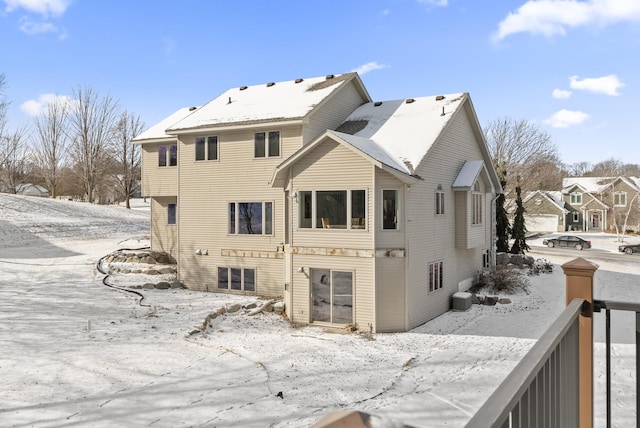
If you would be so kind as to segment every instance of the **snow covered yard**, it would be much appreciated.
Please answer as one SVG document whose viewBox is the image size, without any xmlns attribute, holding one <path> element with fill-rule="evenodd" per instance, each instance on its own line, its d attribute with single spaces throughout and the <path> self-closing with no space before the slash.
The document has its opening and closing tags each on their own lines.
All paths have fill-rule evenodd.
<svg viewBox="0 0 640 428">
<path fill-rule="evenodd" d="M 463 426 L 564 307 L 564 276 L 557 266 L 552 274 L 531 277 L 531 294 L 512 296 L 513 304 L 489 307 L 474 305 L 470 311 L 448 313 L 406 334 L 342 334 L 315 327 L 294 327 L 274 313 L 248 316 L 244 310 L 215 318 L 206 334 L 188 335 L 211 311 L 235 303 L 250 304 L 257 298 L 179 290 L 142 290 L 145 306 L 139 306 L 137 296 L 105 287 L 95 265 L 99 258 L 121 247 L 144 246 L 149 212 L 0 194 L 0 321 L 0 419 L 2 426 L 23 427 L 102 426 L 305 427 L 334 410 L 359 409 L 382 417 L 390 427 L 397 421 L 416 427 L 440 427 Z M 635 351 L 623 335 L 614 349 L 614 419 L 622 428 L 634 419 Z M 603 265 L 596 275 L 598 292 L 614 299 L 640 301 L 638 266 L 627 263 Z M 597 388 L 603 388 L 604 345 L 596 349 Z M 596 391 L 597 426 L 602 426 L 604 391 Z M 575 255 L 589 257 L 587 251 Z"/>
</svg>

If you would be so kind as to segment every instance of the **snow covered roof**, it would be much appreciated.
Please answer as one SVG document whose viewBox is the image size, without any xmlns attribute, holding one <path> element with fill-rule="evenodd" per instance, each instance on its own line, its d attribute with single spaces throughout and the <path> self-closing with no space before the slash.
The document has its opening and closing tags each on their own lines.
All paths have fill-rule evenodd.
<svg viewBox="0 0 640 428">
<path fill-rule="evenodd" d="M 408 161 L 412 168 L 417 168 L 424 156 L 435 141 L 454 113 L 468 96 L 465 92 L 440 96 L 436 96 L 380 102 L 372 102 L 364 104 L 356 109 L 337 130 L 359 137 L 370 139 L 396 159 L 396 164 L 405 165 Z"/>
<path fill-rule="evenodd" d="M 480 172 L 484 166 L 484 162 L 481 160 L 471 160 L 465 162 L 462 168 L 458 174 L 451 188 L 457 189 L 471 189 L 473 186 Z"/>
<path fill-rule="evenodd" d="M 166 133 L 166 129 L 196 111 L 198 107 L 188 107 L 180 109 L 140 134 L 133 139 L 131 143 L 142 143 L 148 140 L 153 140 L 170 138 L 175 139 L 175 137 Z"/>
<path fill-rule="evenodd" d="M 543 197 L 550 201 L 552 205 L 556 207 L 564 213 L 570 212 L 565 208 L 565 203 L 562 198 L 562 193 L 557 191 L 549 191 L 535 190 L 537 191 L 528 192 L 522 202 L 527 202 L 535 197 L 536 198 Z"/>
<path fill-rule="evenodd" d="M 281 82 L 272 82 L 260 85 L 236 87 L 228 90 L 202 107 L 192 114 L 177 123 L 172 124 L 168 131 L 177 133 L 181 131 L 226 125 L 244 124 L 268 122 L 298 120 L 303 118 L 337 90 L 351 80 L 356 79 L 366 99 L 370 99 L 356 72 L 339 75 L 334 75 Z"/>
<path fill-rule="evenodd" d="M 407 174 L 411 175 L 413 171 L 410 170 L 407 165 L 397 159 L 384 148 L 372 140 L 365 138 L 336 131 L 328 131 L 327 133 L 335 136 L 343 140 L 370 157 L 382 163 Z"/>
<path fill-rule="evenodd" d="M 634 177 L 572 177 L 564 178 L 562 184 L 564 193 L 567 193 L 573 187 L 577 185 L 581 187 L 585 192 L 592 193 L 601 193 L 613 182 L 619 180 L 625 181 L 627 184 L 640 190 L 640 178 Z"/>
</svg>

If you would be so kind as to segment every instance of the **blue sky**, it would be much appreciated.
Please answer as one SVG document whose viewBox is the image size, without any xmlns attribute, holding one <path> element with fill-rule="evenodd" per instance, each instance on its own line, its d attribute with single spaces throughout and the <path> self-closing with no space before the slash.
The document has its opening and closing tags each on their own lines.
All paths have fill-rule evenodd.
<svg viewBox="0 0 640 428">
<path fill-rule="evenodd" d="M 74 88 L 87 85 L 118 100 L 128 111 L 138 114 L 149 127 L 181 107 L 206 103 L 231 87 L 358 71 L 374 100 L 386 100 L 469 91 L 482 126 L 503 116 L 533 121 L 553 138 L 565 163 L 596 162 L 613 157 L 627 163 L 640 163 L 638 127 L 640 92 L 640 0 L 309 0 L 299 1 L 132 0 L 0 0 L 0 73 L 6 74 L 6 97 L 11 103 L 9 118 L 13 127 L 30 122 L 52 96 L 70 96 Z"/>
</svg>

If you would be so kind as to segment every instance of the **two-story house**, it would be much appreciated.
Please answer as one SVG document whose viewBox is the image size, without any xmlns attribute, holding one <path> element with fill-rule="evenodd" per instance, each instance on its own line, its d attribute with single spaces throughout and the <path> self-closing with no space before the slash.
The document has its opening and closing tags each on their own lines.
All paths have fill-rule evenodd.
<svg viewBox="0 0 640 428">
<path fill-rule="evenodd" d="M 500 187 L 470 98 L 466 93 L 373 103 L 357 73 L 348 74 L 232 88 L 202 107 L 180 110 L 133 140 L 143 147 L 143 195 L 152 198 L 151 241 L 153 249 L 169 251 L 178 263 L 178 277 L 189 289 L 283 297 L 288 317 L 297 324 L 354 325 L 375 331 L 406 331 L 450 309 L 451 294 L 470 286 L 476 273 L 493 263 L 493 198 Z"/>
</svg>

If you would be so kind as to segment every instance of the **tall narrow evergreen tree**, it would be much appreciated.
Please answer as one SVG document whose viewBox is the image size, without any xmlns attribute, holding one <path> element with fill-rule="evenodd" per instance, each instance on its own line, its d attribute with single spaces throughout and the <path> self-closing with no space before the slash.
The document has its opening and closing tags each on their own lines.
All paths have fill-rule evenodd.
<svg viewBox="0 0 640 428">
<path fill-rule="evenodd" d="M 509 252 L 509 236 L 511 232 L 509 221 L 505 207 L 505 197 L 504 193 L 499 193 L 496 199 L 496 248 L 497 252 L 502 252 L 504 253 Z M 503 164 L 495 166 L 497 171 L 501 186 L 504 189 L 506 185 L 506 168 Z"/>
<path fill-rule="evenodd" d="M 520 179 L 519 175 L 516 180 L 516 209 L 513 223 L 512 234 L 514 241 L 510 251 L 513 254 L 522 254 L 530 249 L 526 242 L 526 233 L 527 231 L 524 216 L 525 211 L 522 200 Z"/>
</svg>

